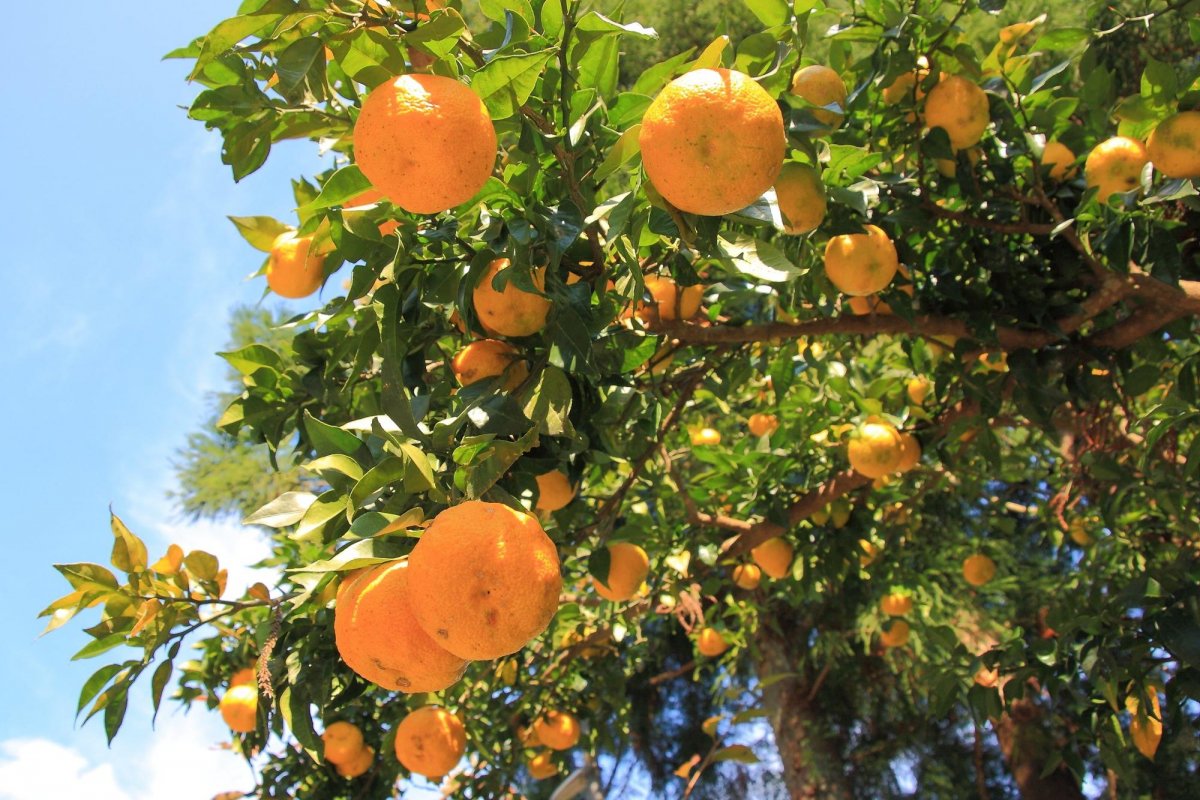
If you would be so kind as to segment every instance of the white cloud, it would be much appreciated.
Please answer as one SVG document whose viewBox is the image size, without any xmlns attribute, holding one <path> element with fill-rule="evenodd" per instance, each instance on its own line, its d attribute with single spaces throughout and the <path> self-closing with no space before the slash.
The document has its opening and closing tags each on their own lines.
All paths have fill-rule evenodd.
<svg viewBox="0 0 1200 800">
<path fill-rule="evenodd" d="M 132 796 L 119 787 L 112 766 L 108 764 L 92 765 L 75 750 L 45 739 L 12 739 L 0 743 L 0 800 L 44 800 L 48 798 L 64 798 L 85 797 L 91 800 L 133 800 Z"/>
</svg>

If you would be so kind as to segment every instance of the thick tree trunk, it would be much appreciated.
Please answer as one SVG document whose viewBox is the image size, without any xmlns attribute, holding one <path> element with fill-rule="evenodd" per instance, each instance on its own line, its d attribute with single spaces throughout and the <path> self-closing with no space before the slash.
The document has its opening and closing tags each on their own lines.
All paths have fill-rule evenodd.
<svg viewBox="0 0 1200 800">
<path fill-rule="evenodd" d="M 792 800 L 850 800 L 852 794 L 842 758 L 835 741 L 831 740 L 815 720 L 809 695 L 811 688 L 802 675 L 776 680 L 764 690 L 765 706 L 768 710 L 784 772 L 784 782 Z M 758 667 L 759 679 L 796 671 L 796 659 L 784 639 L 764 626 L 756 635 L 761 657 Z"/>
<path fill-rule="evenodd" d="M 995 724 L 1001 750 L 1024 800 L 1084 800 L 1078 781 L 1063 764 L 1043 778 L 1045 755 L 1051 751 L 1052 745 L 1042 720 L 1043 712 L 1037 705 L 1027 700 L 1014 702 L 1010 712 Z"/>
</svg>

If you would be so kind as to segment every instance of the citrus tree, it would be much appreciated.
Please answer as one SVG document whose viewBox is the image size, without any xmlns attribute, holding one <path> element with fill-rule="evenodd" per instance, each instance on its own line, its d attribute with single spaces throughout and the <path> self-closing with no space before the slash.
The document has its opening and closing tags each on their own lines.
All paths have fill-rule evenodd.
<svg viewBox="0 0 1200 800">
<path fill-rule="evenodd" d="M 285 488 L 245 519 L 270 530 L 279 582 L 230 596 L 216 557 L 175 547 L 152 561 L 143 542 L 114 515 L 112 565 L 58 564 L 72 591 L 45 609 L 53 628 L 94 607 L 101 615 L 79 657 L 118 657 L 85 682 L 79 705 L 116 735 L 135 683 L 145 677 L 156 710 L 166 694 L 219 709 L 243 754 L 259 757 L 261 797 L 384 797 L 427 779 L 462 797 L 595 795 L 633 752 L 660 793 L 698 796 L 726 779 L 746 796 L 877 797 L 900 795 L 899 763 L 927 797 L 1081 798 L 1083 780 L 1106 781 L 1113 796 L 1183 796 L 1196 783 L 1200 640 L 1196 315 L 1200 308 L 1196 180 L 1200 175 L 1199 2 L 1080 4 L 1053 17 L 997 19 L 1004 2 L 745 0 L 757 31 L 675 52 L 622 80 L 622 52 L 647 52 L 657 33 L 612 5 L 574 1 L 246 0 L 234 15 L 171 57 L 190 59 L 199 93 L 189 113 L 223 136 L 222 158 L 237 180 L 255 171 L 283 139 L 317 141 L 330 168 L 295 181 L 296 218 L 232 220 L 264 257 L 264 288 L 308 309 L 224 355 L 241 384 L 216 425 L 285 477 L 222 489 L 238 501 Z"/>
</svg>

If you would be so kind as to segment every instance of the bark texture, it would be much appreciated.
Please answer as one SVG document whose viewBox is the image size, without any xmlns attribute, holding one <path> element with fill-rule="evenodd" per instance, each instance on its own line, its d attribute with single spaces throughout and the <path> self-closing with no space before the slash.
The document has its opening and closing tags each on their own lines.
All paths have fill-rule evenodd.
<svg viewBox="0 0 1200 800">
<path fill-rule="evenodd" d="M 1044 722 L 1042 709 L 1028 699 L 1014 702 L 1009 714 L 1005 715 L 995 726 L 1001 750 L 1024 800 L 1084 800 L 1079 783 L 1064 764 L 1046 776 L 1042 777 L 1046 755 L 1054 749 Z"/>
</svg>

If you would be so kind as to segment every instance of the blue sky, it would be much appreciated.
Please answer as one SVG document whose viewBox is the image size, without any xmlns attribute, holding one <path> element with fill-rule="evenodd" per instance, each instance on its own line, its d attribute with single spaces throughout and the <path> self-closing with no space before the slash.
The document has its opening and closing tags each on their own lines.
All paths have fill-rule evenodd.
<svg viewBox="0 0 1200 800">
<path fill-rule="evenodd" d="M 207 800 L 218 791 L 252 786 L 252 777 L 238 757 L 214 747 L 228 733 L 216 717 L 198 708 L 186 716 L 166 707 L 153 736 L 143 686 L 111 751 L 98 723 L 77 729 L 73 716 L 79 686 L 104 660 L 69 662 L 69 657 L 87 640 L 77 624 L 42 638 L 37 612 L 66 590 L 52 562 L 107 561 L 111 540 L 106 517 L 109 504 L 146 540 L 154 559 L 172 542 L 214 550 L 233 566 L 250 563 L 265 551 L 254 533 L 235 524 L 186 525 L 164 497 L 171 485 L 170 455 L 206 417 L 205 393 L 219 387 L 224 368 L 213 353 L 223 348 L 230 308 L 259 300 L 262 280 L 246 281 L 262 257 L 242 242 L 225 215 L 267 214 L 291 218 L 290 177 L 315 171 L 315 147 L 300 143 L 279 148 L 263 170 L 236 185 L 219 159 L 219 139 L 183 113 L 197 88 L 185 83 L 186 63 L 160 59 L 237 9 L 230 3 L 74 3 L 49 15 L 36 3 L 17 4 L 6 15 L 4 48 L 10 64 L 0 90 L 9 119 L 2 132 L 6 164 L 1 225 L 7 246 L 0 267 L 10 299 L 0 317 L 4 480 L 9 509 L 2 524 L 8 567 L 0 588 L 0 629 L 6 658 L 0 659 L 0 800 L 85 796 L 98 800 L 137 800 L 166 796 Z M 231 590 L 249 573 L 231 569 Z"/>
</svg>

